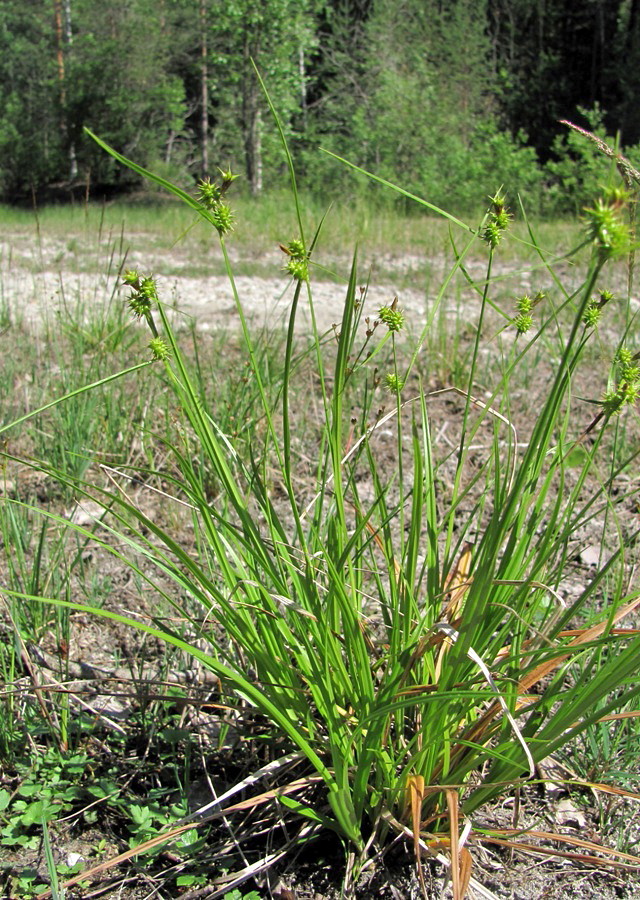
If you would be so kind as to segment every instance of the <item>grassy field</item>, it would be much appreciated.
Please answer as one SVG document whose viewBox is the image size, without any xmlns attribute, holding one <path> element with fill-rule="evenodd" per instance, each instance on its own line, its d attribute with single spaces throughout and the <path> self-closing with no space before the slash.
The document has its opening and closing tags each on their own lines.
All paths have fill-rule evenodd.
<svg viewBox="0 0 640 900">
<path fill-rule="evenodd" d="M 336 896 L 437 896 L 448 872 L 453 894 L 505 897 L 528 882 L 533 896 L 640 896 L 637 797 L 639 763 L 637 526 L 639 473 L 637 305 L 629 281 L 631 242 L 619 205 L 607 202 L 575 224 L 511 222 L 499 197 L 467 225 L 413 211 L 336 203 L 310 252 L 324 208 L 303 198 L 232 199 L 235 232 L 218 228 L 220 200 L 201 191 L 201 215 L 178 203 L 60 207 L 31 212 L 0 208 L 0 340 L 2 344 L 0 538 L 0 800 L 3 897 L 279 897 Z M 195 282 L 223 275 L 230 287 L 234 315 L 180 316 Z M 278 327 L 251 318 L 258 294 L 285 279 L 284 314 Z M 533 877 L 525 859 L 553 851 L 590 874 L 550 866 Z"/>
<path fill-rule="evenodd" d="M 36 211 L 0 205 L 0 224 L 6 237 L 28 235 L 36 240 L 39 232 L 43 238 L 92 243 L 99 236 L 124 234 L 125 240 L 145 238 L 145 248 L 157 243 L 165 248 L 177 241 L 189 252 L 212 252 L 211 239 L 203 228 L 193 228 L 194 213 L 165 192 L 156 202 L 146 193 L 137 201 L 50 206 Z M 356 244 L 367 254 L 422 255 L 427 258 L 449 249 L 448 222 L 428 214 L 406 201 L 402 205 L 382 196 L 378 207 L 366 203 L 356 196 L 335 201 L 329 209 L 316 198 L 301 197 L 303 224 L 307 230 L 314 228 L 328 211 L 318 243 L 318 248 L 329 255 L 350 257 Z M 233 200 L 236 222 L 233 245 L 241 255 L 265 254 L 298 228 L 297 216 L 289 195 L 284 191 L 257 198 L 239 196 Z M 579 222 L 541 220 L 534 223 L 537 239 L 543 247 L 560 254 L 574 248 L 579 230 Z M 519 215 L 513 226 L 513 240 L 502 249 L 504 258 L 521 260 L 523 253 L 518 241 L 528 241 L 526 225 Z M 467 216 L 470 222 L 481 221 L 488 198 L 479 198 L 478 209 Z"/>
</svg>

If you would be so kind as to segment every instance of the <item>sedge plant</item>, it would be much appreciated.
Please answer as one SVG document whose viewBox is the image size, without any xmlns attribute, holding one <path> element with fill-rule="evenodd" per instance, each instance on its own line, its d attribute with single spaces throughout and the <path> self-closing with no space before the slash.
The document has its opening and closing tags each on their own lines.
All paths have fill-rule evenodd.
<svg viewBox="0 0 640 900">
<path fill-rule="evenodd" d="M 226 247 L 233 233 L 232 172 L 201 182 L 197 198 L 148 172 L 96 139 L 111 156 L 178 196 L 210 229 L 219 242 L 235 301 L 262 425 L 247 453 L 210 413 L 151 275 L 131 270 L 124 274 L 130 310 L 149 332 L 148 359 L 126 373 L 143 383 L 158 366 L 181 411 L 169 444 L 175 468 L 169 491 L 190 513 L 195 539 L 189 547 L 137 504 L 128 492 L 73 484 L 107 509 L 99 534 L 70 523 L 65 524 L 121 558 L 190 624 L 178 632 L 160 618 L 152 624 L 49 595 L 45 602 L 106 617 L 172 644 L 217 675 L 227 704 L 241 704 L 267 722 L 288 780 L 277 790 L 279 807 L 306 822 L 305 839 L 329 828 L 344 841 L 348 884 L 390 835 L 403 834 L 450 865 L 455 893 L 461 897 L 471 873 L 468 851 L 460 846 L 460 828 L 471 842 L 491 828 L 483 816 L 490 802 L 537 776 L 536 765 L 604 717 L 637 702 L 640 636 L 624 628 L 624 619 L 640 605 L 640 592 L 629 580 L 625 563 L 629 536 L 604 547 L 602 564 L 585 578 L 577 595 L 563 591 L 575 534 L 600 514 L 618 519 L 612 487 L 638 454 L 611 462 L 607 437 L 620 412 L 636 401 L 639 381 L 635 349 L 621 339 L 610 382 L 590 419 L 576 413 L 573 386 L 586 350 L 612 297 L 597 293 L 610 261 L 630 247 L 618 199 L 604 198 L 585 213 L 591 260 L 581 285 L 566 289 L 532 234 L 530 239 L 555 290 L 501 311 L 492 299 L 492 266 L 512 219 L 503 194 L 495 194 L 483 224 L 474 228 L 414 197 L 457 229 L 455 263 L 438 296 L 441 302 L 472 249 L 486 253 L 486 275 L 474 284 L 478 314 L 466 383 L 454 387 L 461 415 L 449 491 L 443 499 L 441 466 L 434 440 L 434 397 L 414 374 L 430 322 L 406 360 L 399 343 L 406 317 L 394 299 L 365 320 L 354 254 L 340 323 L 326 336 L 313 327 L 312 352 L 305 355 L 318 389 L 317 444 L 306 491 L 301 489 L 292 407 L 297 366 L 295 326 L 298 309 L 305 302 L 313 315 L 313 253 L 317 235 L 305 235 L 292 164 L 287 152 L 299 232 L 282 244 L 292 290 L 281 387 L 275 394 L 264 380 Z M 536 418 L 522 443 L 510 418 L 510 384 L 543 339 L 555 347 L 555 362 Z M 486 320 L 501 315 L 503 341 L 510 341 L 491 391 L 476 391 Z M 377 459 L 377 440 L 382 427 L 395 430 L 392 462 Z M 206 490 L 198 470 L 203 460 L 215 479 L 216 495 Z M 488 436 L 481 464 L 469 465 L 479 435 Z M 27 595 L 7 586 L 4 593 L 14 598 Z"/>
</svg>

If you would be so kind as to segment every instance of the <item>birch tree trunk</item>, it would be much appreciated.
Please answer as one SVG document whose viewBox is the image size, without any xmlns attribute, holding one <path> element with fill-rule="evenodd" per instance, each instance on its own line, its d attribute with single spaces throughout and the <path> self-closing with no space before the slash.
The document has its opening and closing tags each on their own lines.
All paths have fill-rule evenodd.
<svg viewBox="0 0 640 900">
<path fill-rule="evenodd" d="M 72 43 L 71 10 L 71 0 L 54 0 L 54 17 L 56 36 L 57 65 L 61 107 L 62 111 L 60 125 L 64 140 L 68 145 L 67 149 L 69 165 L 69 180 L 74 181 L 78 174 L 78 169 L 75 145 L 73 139 L 69 139 L 66 105 L 67 98 L 66 85 L 66 62 Z"/>
<path fill-rule="evenodd" d="M 201 89 L 200 93 L 201 111 L 201 158 L 202 178 L 206 177 L 209 172 L 208 138 L 209 128 L 208 87 L 208 55 L 207 32 L 207 0 L 200 0 L 201 69 Z"/>
<path fill-rule="evenodd" d="M 243 51 L 244 60 L 242 86 L 242 117 L 246 175 L 252 196 L 256 196 L 261 193 L 263 185 L 262 180 L 263 169 L 262 162 L 262 117 L 259 102 L 259 85 L 254 73 L 250 58 L 259 58 L 259 40 L 252 43 L 251 38 L 246 33 Z"/>
</svg>

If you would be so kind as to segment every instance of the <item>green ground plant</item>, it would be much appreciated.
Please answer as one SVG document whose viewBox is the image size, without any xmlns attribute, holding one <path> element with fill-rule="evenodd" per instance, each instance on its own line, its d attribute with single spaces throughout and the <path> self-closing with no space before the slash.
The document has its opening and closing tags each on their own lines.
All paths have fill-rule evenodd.
<svg viewBox="0 0 640 900">
<path fill-rule="evenodd" d="M 215 418 L 151 276 L 133 269 L 123 275 L 130 310 L 150 334 L 146 360 L 125 370 L 145 391 L 153 369 L 160 370 L 178 411 L 164 442 L 173 462 L 168 494 L 189 506 L 194 540 L 190 548 L 123 490 L 86 485 L 78 475 L 39 463 L 37 468 L 105 508 L 102 534 L 65 520 L 65 527 L 126 563 L 184 623 L 178 629 L 159 616 L 151 625 L 106 609 L 19 587 L 4 588 L 9 599 L 99 615 L 173 646 L 218 676 L 222 702 L 266 722 L 261 740 L 274 748 L 269 771 L 283 777 L 276 790 L 278 809 L 302 822 L 293 843 L 305 843 L 326 829 L 338 835 L 345 848 L 345 891 L 349 891 L 378 848 L 398 833 L 449 865 L 455 897 L 462 897 L 470 878 L 469 843 L 493 832 L 484 812 L 492 801 L 537 778 L 536 765 L 619 710 L 637 707 L 639 635 L 621 624 L 640 604 L 627 564 L 638 535 L 616 527 L 625 493 L 617 490 L 620 475 L 638 463 L 635 447 L 623 457 L 607 443 L 620 414 L 638 399 L 640 372 L 630 330 L 617 336 L 617 353 L 589 416 L 574 394 L 584 356 L 615 301 L 605 284 L 609 265 L 632 247 L 620 193 L 606 195 L 585 212 L 583 243 L 591 252 L 580 286 L 567 288 L 531 230 L 528 240 L 553 291 L 518 297 L 505 309 L 493 299 L 492 271 L 512 223 L 505 197 L 496 193 L 482 222 L 474 227 L 394 187 L 400 194 L 447 219 L 456 259 L 406 362 L 398 344 L 407 318 L 393 299 L 365 321 L 354 253 L 341 323 L 326 335 L 315 328 L 312 263 L 323 224 L 307 232 L 289 155 L 296 234 L 283 239 L 283 264 L 292 279 L 292 295 L 277 391 L 246 320 L 227 247 L 234 225 L 231 171 L 201 183 L 197 199 L 97 142 L 118 161 L 173 193 L 216 234 L 234 296 L 255 400 L 249 437 Z M 418 362 L 451 280 L 480 245 L 486 257 L 486 271 L 472 282 L 479 301 L 465 381 L 449 392 L 459 400 L 458 433 L 453 454 L 440 460 L 433 444 L 435 394 L 420 380 Z M 300 374 L 294 328 L 303 302 L 310 308 L 314 338 L 304 358 L 312 367 L 320 412 L 315 457 L 305 462 L 292 427 L 295 378 Z M 512 419 L 511 388 L 542 342 L 551 349 L 546 391 L 523 441 Z M 601 564 L 583 578 L 577 594 L 563 589 L 574 555 L 576 533 L 604 517 Z M 492 384 L 479 396 L 483 338 L 498 329 L 501 344 Z M 191 819 L 197 826 L 220 814 L 219 803 Z M 72 389 L 64 402 L 91 395 L 97 384 Z M 158 821 L 139 810 L 140 828 L 158 829 Z M 391 451 L 378 456 L 383 431 L 391 430 Z M 20 510 L 34 505 L 4 498 L 2 508 Z M 62 524 L 55 511 L 40 509 L 44 522 Z"/>
<path fill-rule="evenodd" d="M 47 837 L 49 827 L 54 828 L 64 818 L 81 819 L 89 827 L 109 815 L 119 826 L 128 845 L 133 849 L 186 813 L 186 802 L 175 799 L 175 784 L 170 783 L 146 790 L 144 799 L 136 796 L 129 786 L 133 775 L 148 777 L 151 771 L 151 764 L 137 773 L 130 773 L 124 786 L 122 780 L 122 768 L 111 766 L 98 767 L 85 751 L 63 751 L 52 745 L 46 751 L 29 759 L 25 756 L 18 764 L 20 782 L 14 792 L 0 788 L 0 820 L 2 824 L 0 844 L 7 852 L 27 852 L 36 850 Z M 9 870 L 9 885 L 20 898 L 42 895 L 47 889 L 36 866 L 26 866 L 17 872 L 13 864 L 5 861 L 0 870 Z M 52 887 L 57 877 L 61 882 L 81 872 L 85 863 L 81 858 L 71 864 L 61 861 L 55 863 L 46 855 L 47 866 Z M 171 755 L 177 744 L 158 740 L 156 744 L 167 764 L 171 763 Z M 83 730 L 88 734 L 92 729 L 88 722 Z M 115 751 L 118 743 L 114 740 L 110 743 Z"/>
</svg>

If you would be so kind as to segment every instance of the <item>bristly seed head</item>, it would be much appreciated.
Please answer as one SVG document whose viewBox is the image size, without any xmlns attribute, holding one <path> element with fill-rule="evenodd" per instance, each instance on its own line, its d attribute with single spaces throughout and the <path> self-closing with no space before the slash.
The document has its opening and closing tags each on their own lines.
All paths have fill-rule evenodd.
<svg viewBox="0 0 640 900">
<path fill-rule="evenodd" d="M 211 209 L 211 214 L 213 223 L 219 234 L 223 236 L 234 230 L 233 227 L 234 218 L 230 207 L 227 204 L 219 203 Z"/>
<path fill-rule="evenodd" d="M 307 281 L 309 276 L 308 271 L 308 265 L 306 260 L 301 260 L 291 257 L 284 266 L 284 269 L 296 280 L 302 282 Z"/>
<path fill-rule="evenodd" d="M 602 315 L 600 302 L 592 300 L 586 309 L 583 315 L 582 320 L 585 326 L 589 328 L 594 328 L 598 326 Z"/>
<path fill-rule="evenodd" d="M 485 243 L 493 250 L 498 246 L 504 234 L 508 228 L 513 217 L 506 205 L 506 196 L 499 190 L 494 196 L 490 198 L 491 204 L 488 214 L 488 220 L 480 236 Z"/>
<path fill-rule="evenodd" d="M 388 330 L 395 333 L 399 332 L 403 327 L 405 319 L 403 311 L 397 307 L 397 297 L 390 306 L 384 306 L 379 310 L 378 319 L 387 326 Z"/>
<path fill-rule="evenodd" d="M 305 249 L 302 240 L 298 239 L 292 239 L 289 243 L 285 250 L 290 256 L 295 257 L 301 259 L 306 257 Z"/>
<path fill-rule="evenodd" d="M 140 276 L 138 272 L 134 270 L 127 270 L 123 275 L 123 284 L 132 287 L 136 290 L 139 290 Z"/>
<path fill-rule="evenodd" d="M 148 346 L 152 353 L 152 359 L 158 361 L 165 361 L 169 359 L 171 355 L 169 347 L 162 338 L 156 337 L 151 340 Z"/>
<path fill-rule="evenodd" d="M 628 253 L 631 248 L 631 237 L 628 224 L 621 217 L 622 208 L 620 198 L 616 196 L 613 200 L 608 197 L 596 199 L 593 207 L 584 209 L 584 219 L 588 237 L 593 243 L 597 254 L 602 262 L 608 259 Z"/>
<path fill-rule="evenodd" d="M 521 313 L 513 319 L 513 323 L 519 335 L 523 335 L 529 331 L 533 324 L 533 317 L 527 313 Z"/>
<path fill-rule="evenodd" d="M 631 365 L 633 358 L 631 351 L 627 347 L 623 345 L 619 349 L 616 355 L 615 361 L 623 367 Z"/>
<path fill-rule="evenodd" d="M 202 179 L 198 182 L 198 193 L 196 197 L 209 213 L 209 219 L 222 238 L 233 230 L 233 216 L 230 207 L 223 202 L 224 195 L 231 183 L 239 176 L 233 174 L 230 170 L 224 171 L 220 169 L 222 180 L 221 185 L 211 181 L 209 177 Z"/>
<path fill-rule="evenodd" d="M 239 174 L 233 174 L 230 169 L 230 167 L 225 171 L 218 167 L 222 180 L 221 191 L 224 193 L 230 184 L 240 176 Z"/>
<path fill-rule="evenodd" d="M 213 182 L 208 177 L 198 182 L 198 193 L 197 198 L 207 209 L 211 210 L 219 203 L 222 196 L 222 192 L 221 188 L 217 183 Z"/>
<path fill-rule="evenodd" d="M 142 318 L 147 316 L 150 314 L 152 306 L 150 299 L 138 293 L 132 292 L 128 299 L 128 304 L 131 311 L 136 318 Z"/>
<path fill-rule="evenodd" d="M 625 406 L 635 404 L 640 397 L 640 367 L 638 363 L 638 354 L 634 355 L 627 347 L 621 346 L 618 351 L 614 360 L 618 368 L 617 385 L 606 392 L 601 404 L 605 413 L 611 415 L 620 413 Z"/>
<path fill-rule="evenodd" d="M 139 278 L 139 285 L 138 290 L 141 295 L 142 296 L 149 299 L 149 301 L 153 302 L 157 301 L 157 287 L 154 277 L 149 276 Z"/>
<path fill-rule="evenodd" d="M 404 385 L 403 380 L 393 373 L 388 373 L 390 374 L 385 375 L 385 387 L 392 393 L 399 393 L 403 389 Z"/>
<path fill-rule="evenodd" d="M 126 271 L 123 277 L 123 283 L 131 287 L 132 290 L 128 298 L 128 306 L 136 318 L 149 317 L 153 306 L 157 301 L 157 287 L 155 279 L 151 276 L 146 276 L 142 275 L 136 271 Z"/>
<path fill-rule="evenodd" d="M 520 313 L 526 314 L 530 313 L 533 308 L 533 302 L 528 294 L 526 294 L 516 300 L 516 307 Z"/>
<path fill-rule="evenodd" d="M 308 281 L 309 276 L 308 265 L 309 258 L 304 246 L 303 240 L 298 239 L 292 239 L 286 246 L 281 244 L 280 247 L 287 256 L 287 260 L 283 268 L 287 272 L 296 280 L 300 282 Z"/>
<path fill-rule="evenodd" d="M 491 220 L 487 224 L 482 234 L 482 239 L 491 249 L 495 249 L 499 244 L 502 237 L 503 231 L 495 220 Z"/>
<path fill-rule="evenodd" d="M 599 293 L 599 299 L 592 298 L 583 315 L 582 320 L 586 327 L 597 327 L 602 316 L 602 310 L 605 305 L 614 299 L 614 295 L 611 291 L 603 289 Z"/>
<path fill-rule="evenodd" d="M 527 293 L 516 299 L 516 307 L 518 314 L 511 320 L 511 324 L 516 328 L 518 335 L 524 335 L 530 330 L 533 324 L 533 310 L 546 298 L 546 294 L 542 291 L 538 291 L 533 299 Z"/>
</svg>

